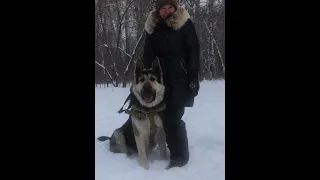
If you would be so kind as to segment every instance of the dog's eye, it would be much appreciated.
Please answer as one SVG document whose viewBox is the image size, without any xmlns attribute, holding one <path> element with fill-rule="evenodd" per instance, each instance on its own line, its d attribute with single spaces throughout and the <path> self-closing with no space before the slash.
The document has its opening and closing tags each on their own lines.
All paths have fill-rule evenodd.
<svg viewBox="0 0 320 180">
<path fill-rule="evenodd" d="M 143 77 L 139 79 L 140 82 L 144 82 L 145 80 Z"/>
<path fill-rule="evenodd" d="M 154 77 L 150 77 L 151 82 L 152 81 L 155 81 L 157 79 Z"/>
</svg>

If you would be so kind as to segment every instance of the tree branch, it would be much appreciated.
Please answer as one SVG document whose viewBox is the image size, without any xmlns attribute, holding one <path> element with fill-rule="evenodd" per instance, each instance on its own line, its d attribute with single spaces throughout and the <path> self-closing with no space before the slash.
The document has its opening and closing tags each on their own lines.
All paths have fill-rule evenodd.
<svg viewBox="0 0 320 180">
<path fill-rule="evenodd" d="M 217 49 L 219 56 L 220 57 L 223 69 L 224 72 L 225 66 L 224 65 L 224 61 L 220 52 L 219 48 L 215 39 L 213 37 L 213 41 Z"/>
<path fill-rule="evenodd" d="M 111 81 L 115 88 L 117 86 L 115 85 L 109 72 L 105 67 L 96 61 L 95 62 L 96 64 L 100 66 L 100 67 L 104 69 L 105 73 L 106 71 L 109 77 L 110 77 Z"/>
<path fill-rule="evenodd" d="M 136 50 L 140 43 L 142 38 L 144 35 L 145 34 L 144 31 L 141 33 L 141 35 L 136 45 L 133 50 L 131 57 L 128 64 L 127 65 L 126 69 L 124 74 L 126 74 L 128 70 L 130 65 L 131 65 L 133 58 L 136 53 Z"/>
<path fill-rule="evenodd" d="M 130 58 L 132 58 L 132 56 L 126 52 L 126 51 L 119 47 L 117 48 L 119 49 Z"/>
<path fill-rule="evenodd" d="M 210 31 L 208 26 L 205 20 L 203 20 L 204 23 L 206 27 L 209 34 L 210 35 L 212 35 L 212 32 Z"/>
<path fill-rule="evenodd" d="M 206 26 L 207 29 L 209 34 L 210 34 L 211 37 L 212 35 L 212 39 L 217 49 L 219 57 L 220 57 L 223 69 L 223 72 L 225 68 L 224 64 L 224 61 L 220 52 L 219 48 L 215 39 L 212 32 L 210 31 L 208 27 L 206 22 L 204 21 L 203 21 Z"/>
<path fill-rule="evenodd" d="M 133 2 L 135 0 L 131 0 L 127 6 L 124 12 L 121 17 L 120 23 L 122 23 L 124 17 L 127 11 Z"/>
<path fill-rule="evenodd" d="M 117 9 L 117 5 L 115 4 L 109 4 L 103 7 L 106 8 L 110 6 L 116 7 Z"/>
</svg>

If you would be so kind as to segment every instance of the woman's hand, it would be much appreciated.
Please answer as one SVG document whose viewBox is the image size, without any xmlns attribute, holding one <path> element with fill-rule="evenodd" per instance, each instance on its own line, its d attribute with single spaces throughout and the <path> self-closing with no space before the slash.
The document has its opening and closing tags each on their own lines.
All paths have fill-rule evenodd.
<svg viewBox="0 0 320 180">
<path fill-rule="evenodd" d="M 194 97 L 198 95 L 198 93 L 200 86 L 198 79 L 191 79 L 189 83 L 189 87 L 192 93 L 192 94 Z"/>
</svg>

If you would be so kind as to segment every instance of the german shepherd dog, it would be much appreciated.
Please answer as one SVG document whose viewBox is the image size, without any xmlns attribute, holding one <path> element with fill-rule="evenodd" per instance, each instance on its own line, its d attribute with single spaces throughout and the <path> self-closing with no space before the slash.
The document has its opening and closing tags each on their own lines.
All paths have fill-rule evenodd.
<svg viewBox="0 0 320 180">
<path fill-rule="evenodd" d="M 146 169 L 149 169 L 149 165 L 147 155 L 156 147 L 158 147 L 160 151 L 160 155 L 163 160 L 168 158 L 165 133 L 164 131 L 160 112 L 165 109 L 165 105 L 163 101 L 164 97 L 165 87 L 162 81 L 161 73 L 159 67 L 157 68 L 147 69 L 141 70 L 140 68 L 136 68 L 135 75 L 135 81 L 130 90 L 130 94 L 126 100 L 130 99 L 130 103 L 129 107 L 125 112 L 129 114 L 129 118 L 124 125 L 114 131 L 111 137 L 103 136 L 99 137 L 98 140 L 103 141 L 110 139 L 109 147 L 111 152 L 118 153 L 126 153 L 128 156 L 134 153 L 138 153 L 139 157 L 139 165 Z M 123 112 L 122 107 L 119 113 Z M 131 110 L 127 110 L 131 107 Z"/>
</svg>

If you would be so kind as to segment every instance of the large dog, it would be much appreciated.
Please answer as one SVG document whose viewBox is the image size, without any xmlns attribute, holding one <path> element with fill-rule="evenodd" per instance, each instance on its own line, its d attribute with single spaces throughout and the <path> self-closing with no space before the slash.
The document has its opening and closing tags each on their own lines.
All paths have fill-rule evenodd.
<svg viewBox="0 0 320 180">
<path fill-rule="evenodd" d="M 119 113 L 124 112 L 129 113 L 129 118 L 123 126 L 114 131 L 111 137 L 103 136 L 97 138 L 101 141 L 110 140 L 109 146 L 111 152 L 118 153 L 123 153 L 130 155 L 137 152 L 139 156 L 139 162 L 142 167 L 149 170 L 149 165 L 147 156 L 155 147 L 159 147 L 161 158 L 166 159 L 168 158 L 167 152 L 166 139 L 160 112 L 165 109 L 165 105 L 163 101 L 164 97 L 165 87 L 162 81 L 161 69 L 157 68 L 140 70 L 140 68 L 136 68 L 135 75 L 136 73 L 135 80 L 130 90 L 131 92 L 126 101 L 130 99 L 130 104 L 128 109 L 124 110 L 120 109 Z"/>
</svg>

